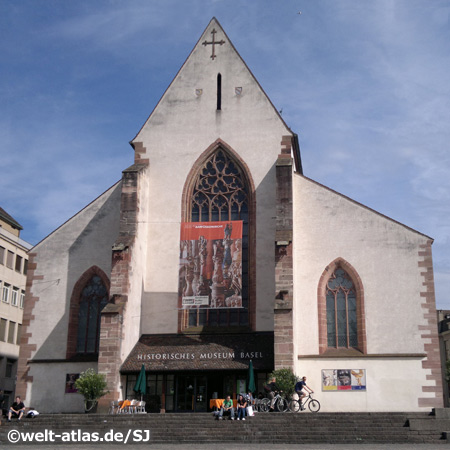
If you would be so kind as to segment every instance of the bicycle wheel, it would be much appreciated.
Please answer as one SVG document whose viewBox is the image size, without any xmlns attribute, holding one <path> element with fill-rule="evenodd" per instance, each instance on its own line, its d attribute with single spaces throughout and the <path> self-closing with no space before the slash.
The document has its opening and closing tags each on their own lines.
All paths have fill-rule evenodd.
<svg viewBox="0 0 450 450">
<path fill-rule="evenodd" d="M 287 400 L 283 398 L 279 398 L 276 403 L 276 406 L 279 412 L 286 412 L 288 409 L 288 404 Z"/>
<path fill-rule="evenodd" d="M 264 398 L 265 399 L 261 399 L 260 406 L 260 411 L 263 412 L 268 412 L 270 407 L 270 399 Z"/>
<path fill-rule="evenodd" d="M 300 405 L 298 400 L 292 399 L 289 403 L 289 408 L 291 412 L 295 413 L 300 411 Z"/>
<path fill-rule="evenodd" d="M 319 401 L 315 399 L 311 399 L 308 406 L 310 411 L 313 412 L 318 412 L 320 409 L 320 405 Z"/>
</svg>

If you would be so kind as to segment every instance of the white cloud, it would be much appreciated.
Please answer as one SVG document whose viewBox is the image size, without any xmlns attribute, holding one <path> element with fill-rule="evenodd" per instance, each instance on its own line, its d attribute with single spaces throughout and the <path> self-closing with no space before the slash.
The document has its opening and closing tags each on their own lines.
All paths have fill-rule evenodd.
<svg viewBox="0 0 450 450">
<path fill-rule="evenodd" d="M 27 227 L 34 240 L 42 238 L 114 183 L 134 157 L 128 143 L 148 116 L 212 17 L 216 16 L 238 50 L 290 127 L 299 135 L 305 174 L 436 239 L 433 247 L 438 297 L 442 303 L 450 290 L 449 231 L 450 159 L 450 86 L 448 82 L 450 41 L 448 1 L 404 0 L 379 0 L 375 2 L 356 2 L 352 0 L 303 2 L 244 1 L 158 0 L 54 2 L 42 0 L 40 14 L 35 14 L 34 2 L 7 2 L 2 5 L 5 27 L 0 45 L 4 57 L 0 62 L 3 80 L 0 86 L 0 152 L 3 171 L 0 180 L 1 205 Z M 23 180 L 18 186 L 16 172 L 20 171 Z"/>
</svg>

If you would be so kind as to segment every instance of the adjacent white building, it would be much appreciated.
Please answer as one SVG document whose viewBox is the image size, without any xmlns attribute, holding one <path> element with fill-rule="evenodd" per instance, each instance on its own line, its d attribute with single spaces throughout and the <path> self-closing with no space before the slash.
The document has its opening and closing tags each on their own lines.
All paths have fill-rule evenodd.
<svg viewBox="0 0 450 450">
<path fill-rule="evenodd" d="M 27 253 L 32 246 L 20 238 L 22 226 L 0 206 L 0 388 L 4 393 L 7 398 L 4 405 L 5 409 L 8 403 L 12 403 L 14 397 L 22 324 L 22 319 L 24 304 L 28 258 Z"/>
</svg>

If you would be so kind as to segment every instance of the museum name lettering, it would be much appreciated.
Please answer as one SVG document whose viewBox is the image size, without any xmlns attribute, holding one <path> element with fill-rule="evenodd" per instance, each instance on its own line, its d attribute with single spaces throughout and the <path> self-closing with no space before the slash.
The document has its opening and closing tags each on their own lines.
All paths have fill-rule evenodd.
<svg viewBox="0 0 450 450">
<path fill-rule="evenodd" d="M 199 354 L 193 353 L 158 353 L 138 354 L 137 357 L 138 360 L 193 360 L 198 358 L 202 360 L 223 359 L 235 360 L 236 359 L 259 359 L 263 358 L 262 352 L 242 352 L 244 351 L 236 352 L 222 352 L 200 353 Z"/>
</svg>

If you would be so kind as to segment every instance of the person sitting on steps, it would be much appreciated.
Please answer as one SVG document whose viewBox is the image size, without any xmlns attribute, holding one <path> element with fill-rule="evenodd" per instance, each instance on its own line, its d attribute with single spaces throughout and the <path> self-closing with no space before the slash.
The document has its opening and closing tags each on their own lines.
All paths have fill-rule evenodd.
<svg viewBox="0 0 450 450">
<path fill-rule="evenodd" d="M 229 394 L 224 401 L 220 410 L 219 415 L 219 420 L 223 420 L 223 415 L 230 415 L 230 420 L 234 420 L 235 413 L 233 405 L 233 401 L 231 399 Z"/>
<path fill-rule="evenodd" d="M 247 401 L 245 397 L 241 394 L 240 394 L 238 399 L 237 402 L 237 416 L 238 414 L 237 420 L 245 420 L 247 404 Z"/>
<path fill-rule="evenodd" d="M 8 417 L 8 422 L 11 422 L 11 419 L 12 415 L 17 416 L 19 421 L 22 419 L 23 414 L 25 410 L 25 406 L 20 397 L 18 395 L 15 402 L 11 405 L 11 406 L 9 410 Z"/>
</svg>

